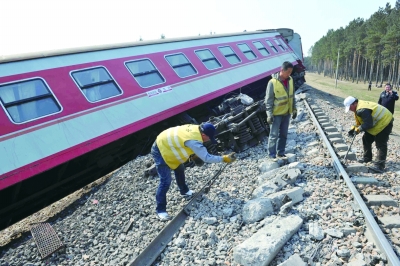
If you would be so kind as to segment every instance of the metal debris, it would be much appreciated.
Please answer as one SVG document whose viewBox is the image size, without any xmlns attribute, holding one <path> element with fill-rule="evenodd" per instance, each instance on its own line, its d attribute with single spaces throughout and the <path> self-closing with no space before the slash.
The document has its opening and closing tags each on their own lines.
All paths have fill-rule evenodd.
<svg viewBox="0 0 400 266">
<path fill-rule="evenodd" d="M 64 244 L 60 240 L 56 232 L 49 223 L 40 223 L 36 224 L 32 224 L 30 230 L 32 235 L 35 241 L 42 258 L 43 259 L 47 258 L 47 257 L 64 247 Z"/>
</svg>

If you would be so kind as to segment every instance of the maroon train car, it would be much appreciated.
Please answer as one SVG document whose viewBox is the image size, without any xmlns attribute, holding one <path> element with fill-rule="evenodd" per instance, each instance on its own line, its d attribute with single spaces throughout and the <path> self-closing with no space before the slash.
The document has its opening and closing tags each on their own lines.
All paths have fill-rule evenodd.
<svg viewBox="0 0 400 266">
<path fill-rule="evenodd" d="M 283 61 L 289 61 L 300 68 L 299 75 L 304 76 L 300 36 L 289 29 L 278 29 L 236 33 L 131 43 L 8 57 L 0 59 L 0 152 L 0 230 L 16 221 L 119 167 L 146 151 L 158 133 L 160 123 L 167 126 L 176 117 L 196 108 L 217 104 L 221 97 L 240 88 L 249 88 L 261 80 L 267 81 L 273 73 L 278 72 Z"/>
</svg>

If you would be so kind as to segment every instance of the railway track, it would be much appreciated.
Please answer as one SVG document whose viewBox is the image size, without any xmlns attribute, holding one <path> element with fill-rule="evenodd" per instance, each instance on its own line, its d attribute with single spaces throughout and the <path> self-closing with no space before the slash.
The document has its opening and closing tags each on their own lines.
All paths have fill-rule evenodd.
<svg viewBox="0 0 400 266">
<path fill-rule="evenodd" d="M 94 264 L 113 265 L 239 265 L 236 248 L 264 228 L 270 227 L 275 222 L 294 215 L 302 219 L 302 224 L 275 254 L 269 265 L 277 265 L 295 254 L 311 265 L 328 265 L 332 263 L 349 263 L 353 261 L 364 261 L 366 265 L 398 265 L 399 245 L 395 244 L 398 237 L 394 228 L 382 227 L 385 232 L 375 233 L 379 241 L 366 237 L 368 233 L 381 228 L 382 224 L 377 222 L 382 212 L 398 215 L 398 207 L 369 206 L 354 208 L 350 205 L 360 205 L 367 192 L 393 192 L 397 184 L 390 183 L 397 178 L 395 162 L 388 162 L 389 171 L 384 174 L 367 173 L 363 174 L 347 174 L 347 181 L 340 167 L 346 172 L 350 167 L 343 167 L 339 158 L 329 155 L 331 149 L 329 139 L 318 133 L 326 131 L 308 111 L 308 107 L 301 101 L 298 106 L 304 110 L 304 116 L 291 126 L 287 148 L 296 155 L 301 173 L 293 184 L 288 184 L 280 188 L 282 192 L 299 187 L 304 191 L 302 200 L 292 205 L 284 213 L 282 206 L 263 219 L 253 222 L 247 222 L 243 211 L 265 180 L 265 143 L 248 149 L 240 154 L 241 159 L 221 170 L 221 165 L 208 165 L 187 170 L 187 181 L 198 197 L 189 202 L 180 198 L 173 184 L 168 195 L 168 211 L 176 218 L 168 223 L 159 221 L 154 214 L 154 195 L 158 182 L 156 177 L 143 178 L 142 173 L 149 156 L 140 157 L 124 166 L 103 185 L 94 189 L 59 215 L 49 220 L 66 247 L 64 252 L 56 253 L 41 263 L 76 265 Z M 28 262 L 40 264 L 41 260 L 31 236 L 28 232 L 18 240 L 3 248 L 0 254 L 0 265 L 23 265 Z M 343 111 L 343 105 L 323 104 L 324 100 L 314 93 L 309 95 L 315 105 L 322 107 L 325 113 Z M 309 229 L 312 224 L 317 224 L 323 231 L 323 238 L 319 240 L 314 239 Z M 352 183 L 363 175 L 379 180 L 373 184 Z M 348 121 L 330 121 L 336 127 L 347 128 Z M 360 190 L 359 198 L 352 193 L 347 184 L 353 185 L 354 191 Z M 342 232 L 342 236 L 332 236 L 333 229 Z M 279 168 L 277 176 L 287 169 L 287 165 Z M 396 192 L 392 197 L 398 204 L 399 196 Z M 357 139 L 351 152 L 357 152 Z M 215 180 L 209 190 L 210 181 L 216 176 Z M 364 212 L 373 217 L 364 217 Z"/>
<path fill-rule="evenodd" d="M 400 261 L 394 250 L 372 214 L 373 212 L 367 205 L 354 184 L 345 168 L 348 167 L 341 161 L 347 162 L 346 157 L 350 157 L 355 158 L 355 154 L 350 151 L 354 138 L 344 154 L 343 149 L 345 145 L 339 145 L 335 147 L 335 144 L 340 144 L 341 137 L 334 133 L 341 133 L 330 123 L 327 116 L 325 116 L 322 109 L 315 105 L 310 106 L 308 102 L 304 101 L 306 108 L 311 119 L 317 128 L 323 142 L 327 149 L 332 160 L 332 165 L 336 172 L 338 177 L 344 180 L 353 197 L 356 208 L 362 212 L 366 226 L 374 242 L 379 248 L 386 258 L 388 265 L 400 265 Z M 138 257 L 131 261 L 129 265 L 133 266 L 146 265 L 152 265 L 156 259 L 161 253 L 176 233 L 178 233 L 185 220 L 189 215 L 193 202 L 201 200 L 202 194 L 209 192 L 209 183 L 221 174 L 222 168 L 193 198 L 150 244 Z M 357 168 L 363 171 L 368 170 L 360 165 L 355 164 L 348 166 L 353 169 Z M 398 205 L 393 201 L 385 204 L 391 204 L 388 206 Z M 386 198 L 390 198 L 389 194 Z"/>
<path fill-rule="evenodd" d="M 345 167 L 340 160 L 340 156 L 344 157 L 342 159 L 346 161 L 352 143 L 354 139 L 352 141 L 344 156 L 342 151 L 334 148 L 335 139 L 339 139 L 336 135 L 330 134 L 325 130 L 332 127 L 332 125 L 326 118 L 323 111 L 317 106 L 310 106 L 306 101 L 305 104 L 310 114 L 311 118 L 317 127 L 321 137 L 330 154 L 332 160 L 332 164 L 336 171 L 339 177 L 343 179 L 351 192 L 358 209 L 363 213 L 367 227 L 370 231 L 375 243 L 385 255 L 387 258 L 389 265 L 400 265 L 400 260 L 394 251 L 392 246 L 386 238 L 377 222 L 371 213 L 371 211 L 355 186 Z M 398 206 L 395 202 L 391 202 L 388 204 L 394 204 Z M 386 198 L 391 198 L 389 194 Z M 332 132 L 339 132 L 334 130 Z M 319 119 L 317 118 L 319 113 Z M 324 123 L 320 123 L 322 120 Z M 361 169 L 365 171 L 367 169 Z M 324 124 L 324 126 L 320 125 Z M 353 167 L 357 165 L 353 165 Z"/>
</svg>

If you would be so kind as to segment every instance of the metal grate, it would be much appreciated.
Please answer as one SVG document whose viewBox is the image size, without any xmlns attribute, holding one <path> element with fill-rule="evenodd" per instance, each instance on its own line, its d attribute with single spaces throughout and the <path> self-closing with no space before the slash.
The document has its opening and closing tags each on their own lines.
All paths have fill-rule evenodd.
<svg viewBox="0 0 400 266">
<path fill-rule="evenodd" d="M 49 223 L 40 223 L 32 225 L 31 226 L 31 233 L 37 245 L 39 251 L 41 255 L 42 259 L 46 258 L 63 247 L 64 247 L 63 243 L 61 242 L 56 233 Z"/>
</svg>

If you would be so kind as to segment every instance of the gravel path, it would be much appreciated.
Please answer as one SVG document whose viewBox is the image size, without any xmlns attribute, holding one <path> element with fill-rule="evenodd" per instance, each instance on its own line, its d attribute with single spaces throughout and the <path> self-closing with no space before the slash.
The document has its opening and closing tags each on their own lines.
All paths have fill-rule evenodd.
<svg viewBox="0 0 400 266">
<path fill-rule="evenodd" d="M 3 247 L 0 253 L 0 265 L 125 265 L 139 254 L 152 240 L 167 223 L 158 220 L 155 214 L 155 192 L 158 185 L 158 177 L 143 177 L 142 172 L 151 156 L 144 156 L 130 162 L 115 172 L 100 185 L 89 187 L 79 195 L 77 200 L 60 213 L 49 219 L 49 221 L 66 247 L 65 251 L 56 253 L 49 258 L 42 261 L 36 245 L 29 232 L 23 234 L 24 228 L 33 220 L 25 220 L 18 226 L 19 230 L 9 228 L 1 232 L 2 243 L 6 243 L 12 235 L 20 237 Z M 278 265 L 294 254 L 298 254 L 306 262 L 319 246 L 319 251 L 314 259 L 316 265 L 386 265 L 386 259 L 364 234 L 365 230 L 362 215 L 351 208 L 353 199 L 343 180 L 337 179 L 326 149 L 320 140 L 315 127 L 307 114 L 303 119 L 291 124 L 290 143 L 297 157 L 297 161 L 303 164 L 302 173 L 293 186 L 302 188 L 304 200 L 292 207 L 288 213 L 299 215 L 303 220 L 303 225 L 284 246 L 270 265 Z M 244 205 L 251 197 L 253 191 L 259 186 L 260 166 L 266 159 L 266 143 L 262 143 L 239 154 L 241 159 L 228 166 L 213 185 L 210 192 L 204 195 L 202 201 L 197 204 L 184 225 L 157 260 L 155 265 L 239 265 L 233 258 L 233 248 L 247 239 L 263 227 L 287 214 L 276 212 L 257 222 L 246 224 L 243 220 L 242 210 Z M 365 174 L 391 185 L 383 187 L 366 185 L 358 187 L 362 193 L 369 194 L 373 191 L 380 193 L 389 193 L 398 203 L 400 199 L 399 162 L 399 142 L 391 137 L 389 142 L 390 150 L 388 155 L 387 170 L 384 174 Z M 319 105 L 330 117 L 335 126 L 343 128 L 343 135 L 352 124 L 353 119 L 350 114 L 344 114 L 342 99 L 322 93 L 310 87 L 307 96 L 313 104 Z M 197 191 L 203 186 L 206 180 L 219 170 L 222 164 L 207 164 L 199 168 L 197 167 L 186 170 L 188 186 L 193 190 Z M 176 185 L 174 181 L 168 194 L 167 212 L 174 215 L 188 202 L 179 195 Z M 385 229 L 398 254 L 400 254 L 400 233 L 398 229 Z M 325 232 L 322 241 L 314 240 L 309 233 L 310 223 L 317 223 Z M 377 217 L 386 214 L 399 215 L 399 208 L 379 206 L 372 210 Z M 353 145 L 353 149 L 360 158 L 362 149 L 360 137 Z M 132 220 L 132 227 L 127 233 L 123 232 L 124 226 Z M 349 232 L 339 237 L 334 232 L 343 232 L 343 228 L 350 228 Z M 305 109 L 303 103 L 299 102 L 297 107 Z M 359 261 L 367 264 L 351 264 Z M 346 135 L 345 140 L 350 141 Z"/>
</svg>

